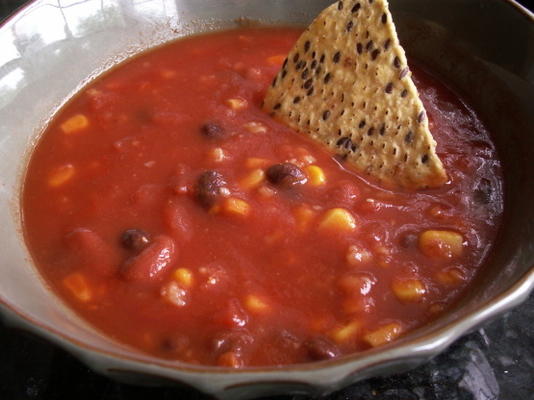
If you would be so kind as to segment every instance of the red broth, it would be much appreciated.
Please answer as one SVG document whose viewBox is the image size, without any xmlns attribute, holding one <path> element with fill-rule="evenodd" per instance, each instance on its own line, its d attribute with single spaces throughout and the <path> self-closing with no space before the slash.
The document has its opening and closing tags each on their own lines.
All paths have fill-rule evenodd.
<svg viewBox="0 0 534 400">
<path fill-rule="evenodd" d="M 503 207 L 501 167 L 488 132 L 472 110 L 444 85 L 419 68 L 412 68 L 450 181 L 443 188 L 416 192 L 384 190 L 341 164 L 326 149 L 271 119 L 261 108 L 262 96 L 301 31 L 294 29 L 266 28 L 233 30 L 177 41 L 129 60 L 93 82 L 57 113 L 34 151 L 27 172 L 22 201 L 26 241 L 39 270 L 60 297 L 92 324 L 113 338 L 155 356 L 194 363 L 235 367 L 299 363 L 334 357 L 382 345 L 434 319 L 463 295 L 486 258 L 499 226 Z"/>
</svg>

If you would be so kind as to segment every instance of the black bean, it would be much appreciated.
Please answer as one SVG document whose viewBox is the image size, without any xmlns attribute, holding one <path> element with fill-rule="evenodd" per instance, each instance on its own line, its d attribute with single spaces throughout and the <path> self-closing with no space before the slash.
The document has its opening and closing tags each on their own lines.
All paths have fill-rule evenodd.
<svg viewBox="0 0 534 400">
<path fill-rule="evenodd" d="M 315 88 L 311 87 L 306 94 L 308 95 L 306 96 L 310 96 L 313 94 L 314 90 L 314 89 Z"/>
<path fill-rule="evenodd" d="M 404 139 L 405 143 L 409 144 L 412 143 L 413 139 L 413 132 L 411 131 L 409 131 L 406 135 Z"/>
<path fill-rule="evenodd" d="M 320 58 L 319 62 L 322 63 L 324 63 L 325 59 L 325 55 L 323 54 Z"/>
<path fill-rule="evenodd" d="M 329 117 L 331 113 L 329 110 L 325 110 L 323 113 L 322 117 L 324 121 L 325 120 L 326 121 Z"/>
<path fill-rule="evenodd" d="M 406 232 L 401 234 L 398 240 L 401 247 L 405 249 L 414 248 L 417 246 L 418 242 L 418 236 L 416 233 L 410 232 Z"/>
<path fill-rule="evenodd" d="M 386 13 L 384 13 L 381 18 L 381 22 L 384 24 L 386 24 L 387 20 L 387 16 Z"/>
<path fill-rule="evenodd" d="M 209 208 L 215 204 L 219 198 L 219 197 L 223 195 L 223 190 L 226 186 L 226 182 L 223 176 L 216 171 L 210 170 L 201 174 L 198 179 L 196 187 L 196 197 L 200 204 L 205 207 Z"/>
<path fill-rule="evenodd" d="M 317 60 L 313 60 L 310 66 L 311 69 L 315 69 L 317 66 Z"/>
<path fill-rule="evenodd" d="M 366 125 L 366 121 L 364 119 L 362 120 L 361 120 L 358 126 L 360 129 L 364 127 Z"/>
<path fill-rule="evenodd" d="M 385 131 L 386 127 L 384 123 L 380 129 L 380 134 L 382 137 L 385 133 Z"/>
<path fill-rule="evenodd" d="M 478 183 L 473 193 L 473 198 L 477 203 L 482 204 L 488 204 L 492 201 L 493 188 L 490 180 L 486 179 L 487 178 L 482 178 Z"/>
<path fill-rule="evenodd" d="M 350 32 L 352 29 L 354 24 L 353 21 L 349 21 L 346 27 L 347 32 Z"/>
<path fill-rule="evenodd" d="M 331 77 L 331 73 L 327 73 L 324 78 L 324 83 L 326 84 L 330 81 Z"/>
<path fill-rule="evenodd" d="M 293 104 L 298 104 L 300 102 L 301 98 L 300 96 L 296 96 L 293 100 Z"/>
<path fill-rule="evenodd" d="M 373 135 L 375 130 L 374 127 L 373 127 L 369 128 L 369 129 L 367 133 L 368 136 L 372 136 Z"/>
<path fill-rule="evenodd" d="M 303 346 L 308 356 L 311 360 L 316 361 L 330 359 L 340 356 L 340 352 L 336 345 L 335 345 L 327 339 L 323 337 L 316 337 L 311 339 L 310 339 L 303 343 Z"/>
<path fill-rule="evenodd" d="M 339 51 L 335 53 L 333 57 L 333 61 L 334 63 L 338 63 L 339 62 L 341 57 L 341 53 Z"/>
<path fill-rule="evenodd" d="M 387 84 L 385 88 L 385 92 L 389 94 L 391 94 L 393 89 L 393 82 L 392 84 L 391 82 Z"/>
<path fill-rule="evenodd" d="M 387 39 L 384 43 L 384 49 L 387 50 L 388 50 L 391 43 L 391 39 Z"/>
<path fill-rule="evenodd" d="M 297 185 L 306 183 L 307 179 L 306 176 L 302 170 L 294 164 L 286 162 L 287 163 L 282 163 L 273 165 L 267 169 L 266 174 L 268 180 L 273 184 L 283 187 L 288 188 Z"/>
<path fill-rule="evenodd" d="M 339 1 L 338 4 L 338 10 L 342 10 L 343 8 L 343 1 Z"/>
<path fill-rule="evenodd" d="M 139 253 L 151 243 L 151 239 L 150 235 L 146 232 L 142 230 L 138 229 L 128 229 L 121 234 L 120 241 L 121 245 L 126 249 Z"/>
<path fill-rule="evenodd" d="M 407 68 L 402 69 L 399 75 L 399 79 L 403 79 L 404 77 L 408 75 L 409 71 L 409 68 L 405 67 Z"/>
<path fill-rule="evenodd" d="M 201 126 L 200 130 L 201 134 L 207 138 L 212 139 L 219 139 L 223 138 L 226 134 L 225 130 L 222 126 L 217 123 L 212 122 L 208 122 Z"/>
<path fill-rule="evenodd" d="M 367 44 L 366 46 L 366 50 L 369 51 L 374 47 L 374 44 L 373 40 L 370 40 Z"/>
<path fill-rule="evenodd" d="M 401 97 L 403 97 L 403 98 L 407 96 L 408 92 L 405 88 L 401 93 Z"/>
<path fill-rule="evenodd" d="M 306 77 L 307 79 L 309 73 L 309 69 L 307 68 L 302 72 L 301 77 L 302 80 L 306 80 Z"/>
<path fill-rule="evenodd" d="M 309 51 L 310 47 L 311 44 L 309 40 L 307 42 L 306 40 L 304 47 L 304 51 L 307 52 Z"/>
<path fill-rule="evenodd" d="M 352 13 L 354 13 L 358 11 L 361 7 L 361 5 L 359 2 L 355 4 L 351 10 Z"/>
<path fill-rule="evenodd" d="M 363 47 L 361 43 L 357 43 L 356 49 L 358 53 L 358 54 L 362 54 L 363 50 Z"/>
<path fill-rule="evenodd" d="M 296 53 L 293 58 L 293 62 L 296 63 L 298 62 L 300 56 L 299 53 Z"/>
<path fill-rule="evenodd" d="M 275 110 L 277 110 L 281 108 L 281 103 L 277 103 L 273 108 Z"/>
<path fill-rule="evenodd" d="M 401 65 L 400 60 L 397 56 L 394 59 L 393 64 L 396 68 L 400 68 Z"/>
<path fill-rule="evenodd" d="M 313 81 L 311 78 L 309 79 L 304 83 L 303 87 L 304 89 L 308 89 L 312 86 L 313 82 Z"/>
<path fill-rule="evenodd" d="M 429 158 L 430 157 L 426 154 L 424 154 L 421 158 L 421 162 L 423 163 L 427 163 Z"/>
</svg>

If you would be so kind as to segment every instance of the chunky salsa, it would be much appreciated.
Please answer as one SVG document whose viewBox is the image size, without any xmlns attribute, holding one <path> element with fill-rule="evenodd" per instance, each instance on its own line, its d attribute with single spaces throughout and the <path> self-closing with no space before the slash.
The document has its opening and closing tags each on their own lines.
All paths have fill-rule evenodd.
<svg viewBox="0 0 534 400">
<path fill-rule="evenodd" d="M 88 321 L 111 337 L 157 357 L 201 364 L 235 367 L 299 363 L 330 358 L 383 345 L 435 318 L 462 295 L 484 262 L 496 234 L 502 211 L 501 167 L 487 130 L 471 109 L 441 83 L 419 68 L 412 68 L 443 161 L 451 180 L 441 188 L 416 192 L 386 190 L 356 174 L 318 144 L 276 122 L 260 109 L 264 93 L 301 31 L 294 28 L 247 28 L 188 38 L 161 47 L 129 60 L 90 84 L 58 112 L 35 149 L 28 167 L 22 199 L 26 241 L 38 268 L 59 296 Z"/>
</svg>

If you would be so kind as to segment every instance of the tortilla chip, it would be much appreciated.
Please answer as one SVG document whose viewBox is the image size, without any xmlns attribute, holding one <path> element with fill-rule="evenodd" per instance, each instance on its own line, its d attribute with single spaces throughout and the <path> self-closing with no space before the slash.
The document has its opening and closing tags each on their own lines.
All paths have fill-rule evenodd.
<svg viewBox="0 0 534 400">
<path fill-rule="evenodd" d="M 308 134 L 315 139 L 325 144 L 342 156 L 359 171 L 376 178 L 387 185 L 415 189 L 440 186 L 447 181 L 447 175 L 435 151 L 436 144 L 430 132 L 424 108 L 412 79 L 404 51 L 399 42 L 386 0 L 346 0 L 337 2 L 323 11 L 304 32 L 290 53 L 268 91 L 264 101 L 264 108 L 280 121 L 295 129 Z"/>
</svg>

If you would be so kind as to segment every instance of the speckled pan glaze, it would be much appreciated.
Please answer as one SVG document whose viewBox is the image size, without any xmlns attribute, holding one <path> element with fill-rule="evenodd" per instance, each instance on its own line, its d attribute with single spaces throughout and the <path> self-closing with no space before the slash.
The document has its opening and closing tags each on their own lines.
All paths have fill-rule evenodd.
<svg viewBox="0 0 534 400">
<path fill-rule="evenodd" d="M 265 23 L 304 25 L 331 2 L 323 0 L 150 0 L 136 6 L 129 0 L 90 0 L 60 7 L 42 0 L 36 0 L 21 9 L 0 27 L 0 213 L 0 309 L 8 322 L 37 333 L 73 353 L 95 370 L 120 380 L 140 384 L 185 384 L 230 400 L 284 393 L 322 394 L 372 376 L 387 374 L 414 367 L 440 352 L 461 335 L 523 301 L 534 286 L 534 207 L 530 199 L 534 198 L 534 113 L 532 107 L 534 92 L 534 15 L 511 0 L 442 0 L 436 3 L 425 0 L 389 0 L 401 40 L 410 57 L 419 58 L 467 98 L 494 133 L 505 174 L 505 220 L 492 256 L 467 297 L 440 319 L 385 347 L 330 361 L 274 368 L 254 368 L 236 371 L 215 367 L 195 366 L 161 360 L 141 354 L 98 333 L 63 305 L 47 287 L 33 267 L 21 233 L 21 214 L 18 200 L 27 158 L 45 124 L 59 107 L 93 77 L 130 55 L 181 36 L 257 21 Z"/>
</svg>

